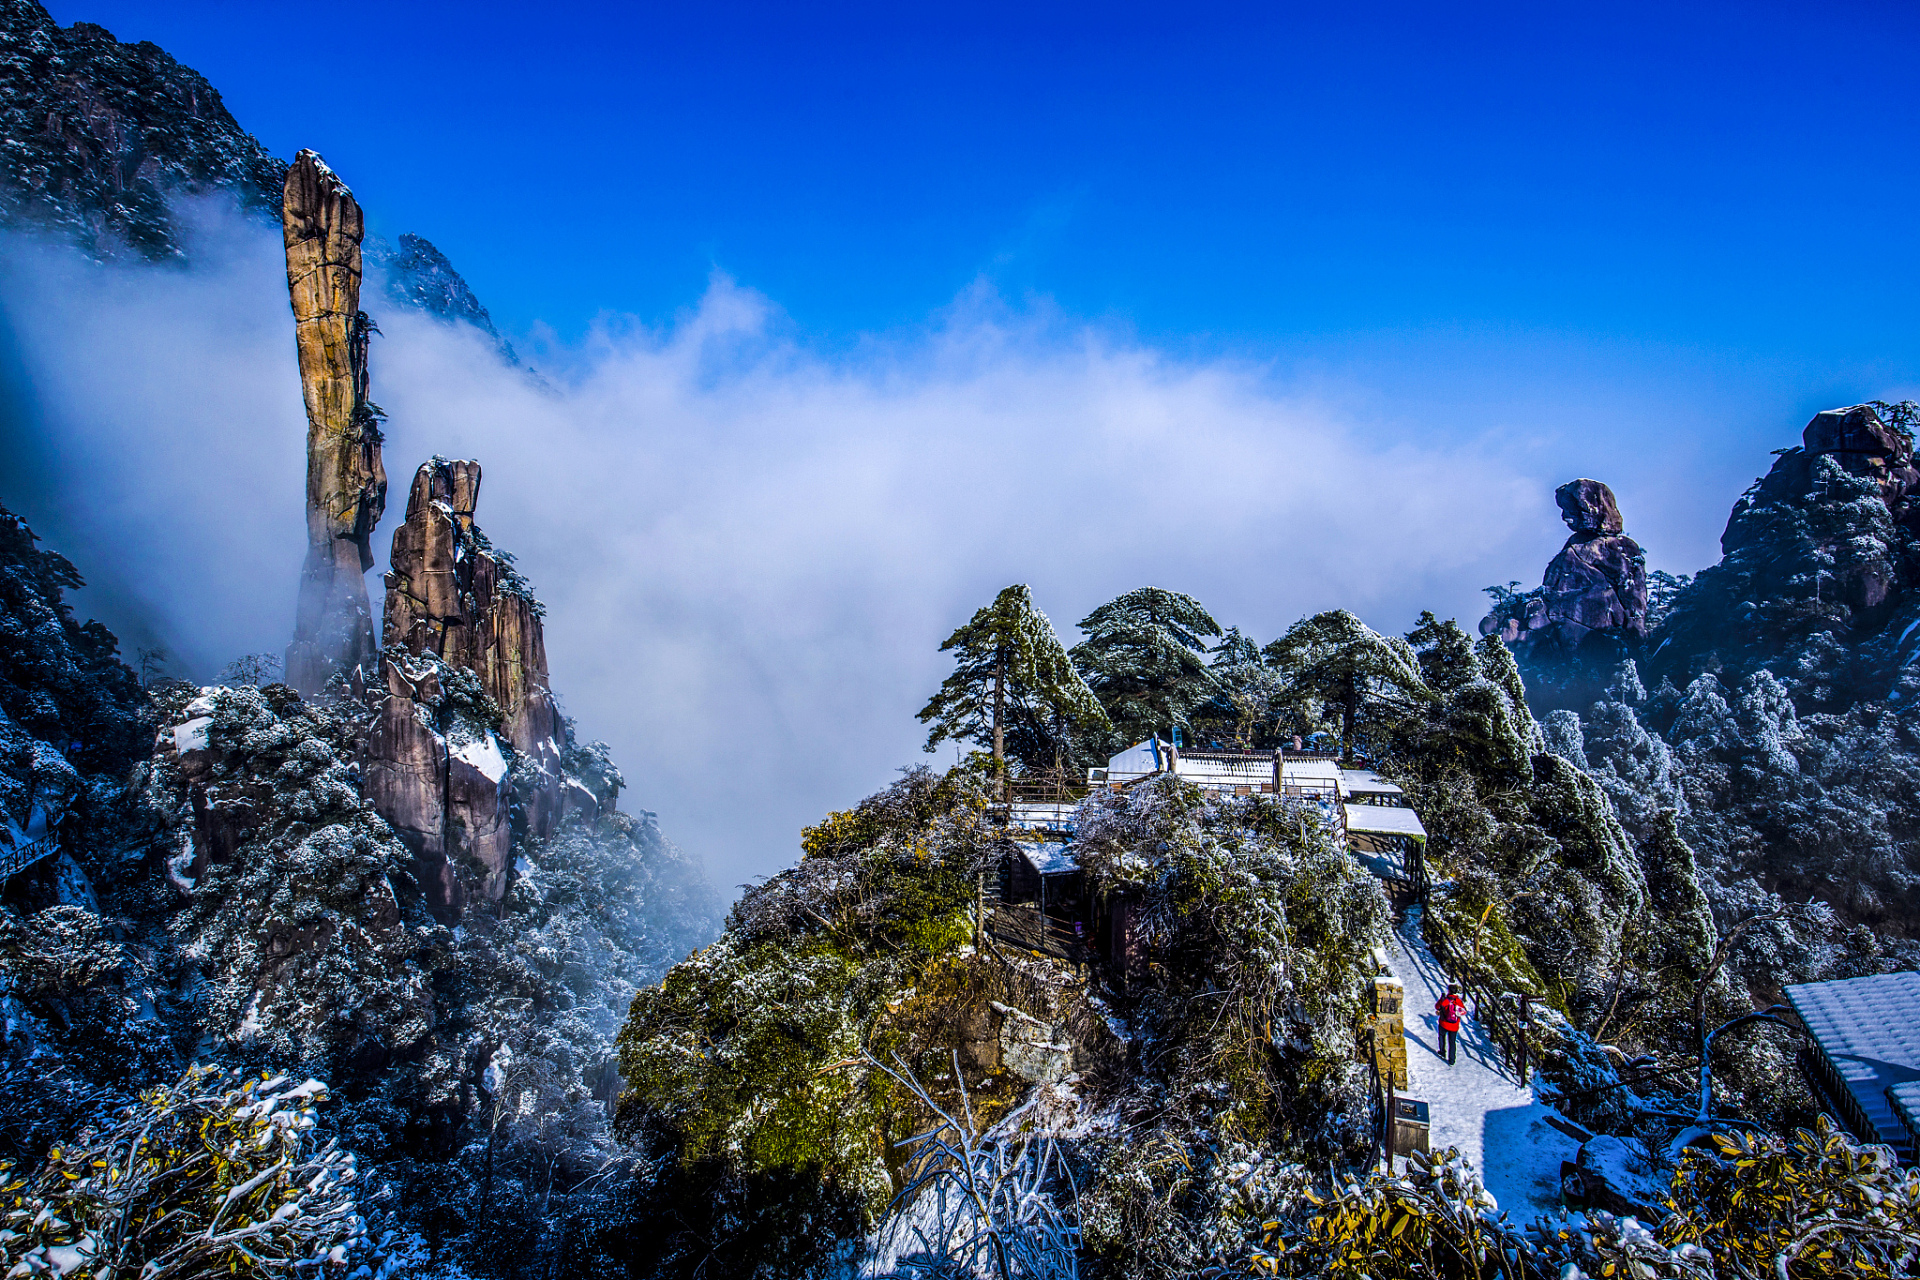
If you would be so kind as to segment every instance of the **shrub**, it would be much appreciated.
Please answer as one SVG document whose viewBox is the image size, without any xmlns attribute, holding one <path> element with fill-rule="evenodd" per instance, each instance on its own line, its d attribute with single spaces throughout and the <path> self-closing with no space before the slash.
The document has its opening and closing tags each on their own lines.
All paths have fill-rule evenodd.
<svg viewBox="0 0 1920 1280">
<path fill-rule="evenodd" d="M 50 1150 L 44 1168 L 31 1179 L 15 1176 L 11 1165 L 0 1166 L 6 1204 L 0 1251 L 10 1277 L 69 1275 L 174 1280 L 220 1276 L 276 1276 L 312 1269 L 345 1269 L 351 1251 L 365 1243 L 365 1225 L 355 1206 L 355 1159 L 332 1142 L 317 1148 L 311 1143 L 316 1104 L 327 1096 L 327 1086 L 311 1079 L 296 1085 L 286 1076 L 245 1080 L 196 1066 L 174 1084 L 149 1090 L 104 1135 L 84 1130 L 75 1143 Z"/>
</svg>

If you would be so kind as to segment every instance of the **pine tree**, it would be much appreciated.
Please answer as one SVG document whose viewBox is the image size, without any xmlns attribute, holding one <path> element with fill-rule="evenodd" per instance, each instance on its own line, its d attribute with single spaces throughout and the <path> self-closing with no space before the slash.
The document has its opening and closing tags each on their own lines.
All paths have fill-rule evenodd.
<svg viewBox="0 0 1920 1280">
<path fill-rule="evenodd" d="M 1071 654 L 1114 726 L 1128 742 L 1141 740 L 1162 729 L 1186 725 L 1194 713 L 1217 694 L 1220 685 L 1206 663 L 1207 648 L 1202 637 L 1219 637 L 1222 630 L 1197 599 L 1155 587 L 1144 587 L 1123 595 L 1093 611 L 1078 624 L 1087 637 Z"/>
<path fill-rule="evenodd" d="M 925 750 L 931 751 L 948 738 L 990 745 L 996 763 L 1006 758 L 1006 731 L 1014 715 L 1046 723 L 1059 722 L 1087 733 L 1109 728 L 1101 706 L 1074 666 L 1045 615 L 1036 608 L 1025 584 L 1008 587 L 945 640 L 940 651 L 956 650 L 956 668 L 917 716 L 920 721 L 932 725 Z"/>
<path fill-rule="evenodd" d="M 1230 627 L 1220 642 L 1211 648 L 1210 672 L 1218 685 L 1216 695 L 1196 717 L 1195 728 L 1203 735 L 1211 731 L 1215 737 L 1229 741 L 1234 748 L 1245 750 L 1270 742 L 1275 733 L 1282 683 L 1279 673 L 1264 663 L 1258 644 L 1237 627 Z"/>
<path fill-rule="evenodd" d="M 1423 678 L 1420 663 L 1407 641 L 1375 632 L 1349 611 L 1333 610 L 1302 619 L 1264 650 L 1266 657 L 1286 675 L 1289 695 L 1298 702 L 1316 702 L 1339 711 L 1343 755 L 1352 758 L 1356 725 L 1367 720 L 1398 718 L 1436 697 Z"/>
</svg>

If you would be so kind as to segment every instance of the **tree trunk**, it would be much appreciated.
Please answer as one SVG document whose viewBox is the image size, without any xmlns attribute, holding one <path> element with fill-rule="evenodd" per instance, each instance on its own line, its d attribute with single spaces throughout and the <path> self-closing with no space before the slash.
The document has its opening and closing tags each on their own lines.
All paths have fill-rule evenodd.
<svg viewBox="0 0 1920 1280">
<path fill-rule="evenodd" d="M 1004 645 L 997 651 L 996 662 L 992 727 L 993 731 L 993 757 L 997 765 L 1004 759 L 1004 733 L 1003 722 L 1005 670 L 1006 662 Z"/>
<path fill-rule="evenodd" d="M 993 717 L 993 757 L 1001 798 L 1006 799 L 1004 759 L 1004 730 L 1003 723 L 1006 652 L 1004 643 L 996 651 Z"/>
<path fill-rule="evenodd" d="M 1347 683 L 1346 694 L 1343 705 L 1342 748 L 1343 761 L 1351 763 L 1353 757 L 1353 727 L 1357 712 L 1357 706 L 1359 693 L 1356 680 L 1350 677 Z"/>
</svg>

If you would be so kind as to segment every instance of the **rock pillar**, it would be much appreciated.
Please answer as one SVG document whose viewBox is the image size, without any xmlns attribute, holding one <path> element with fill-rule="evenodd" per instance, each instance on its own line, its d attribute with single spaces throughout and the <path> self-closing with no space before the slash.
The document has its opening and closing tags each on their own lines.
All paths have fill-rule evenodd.
<svg viewBox="0 0 1920 1280">
<path fill-rule="evenodd" d="M 473 520 L 482 470 L 477 462 L 434 458 L 420 468 L 410 489 L 406 519 L 395 531 L 385 586 L 386 700 L 369 745 L 369 793 L 379 810 L 416 851 L 431 904 L 444 917 L 457 916 L 464 900 L 500 898 L 507 884 L 509 798 L 518 804 L 523 831 L 536 840 L 552 834 L 562 816 L 561 720 L 549 686 L 540 606 L 505 554 L 494 549 Z M 472 702 L 489 701 L 500 714 L 498 732 L 513 749 L 509 779 L 490 726 L 473 721 Z M 470 680 L 469 694 L 449 686 Z"/>
<path fill-rule="evenodd" d="M 359 308 L 363 215 L 351 192 L 312 150 L 302 150 L 288 171 L 284 191 L 283 226 L 290 300 L 295 319 L 296 345 L 308 423 L 307 517 L 309 543 L 301 578 L 294 639 L 286 658 L 287 682 L 304 694 L 318 693 L 335 674 L 365 679 L 373 673 L 377 651 L 364 575 L 373 563 L 370 538 L 385 508 L 386 485 L 377 415 L 368 402 L 368 323 Z"/>
<path fill-rule="evenodd" d="M 1596 634 L 1618 641 L 1637 641 L 1645 636 L 1647 612 L 1646 556 L 1637 542 L 1627 535 L 1616 500 L 1608 485 L 1585 477 L 1560 486 L 1554 495 L 1572 535 L 1545 571 L 1542 588 L 1515 598 L 1510 604 L 1489 614 L 1480 624 L 1482 634 L 1498 634 L 1523 659 L 1554 655 L 1571 658 Z"/>
</svg>

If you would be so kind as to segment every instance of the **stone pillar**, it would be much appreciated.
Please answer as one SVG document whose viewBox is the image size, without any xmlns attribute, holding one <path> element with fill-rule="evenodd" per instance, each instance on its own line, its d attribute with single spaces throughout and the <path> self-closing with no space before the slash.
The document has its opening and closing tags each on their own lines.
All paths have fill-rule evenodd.
<svg viewBox="0 0 1920 1280">
<path fill-rule="evenodd" d="M 283 227 L 289 289 L 308 428 L 307 515 L 309 545 L 302 572 L 293 643 L 287 649 L 286 681 L 303 694 L 317 694 L 336 673 L 365 681 L 374 673 L 377 646 L 364 575 L 373 563 L 370 538 L 385 508 L 386 484 L 377 419 L 368 403 L 368 325 L 359 308 L 363 215 L 351 192 L 312 150 L 302 150 L 288 172 L 284 190 Z"/>
</svg>

